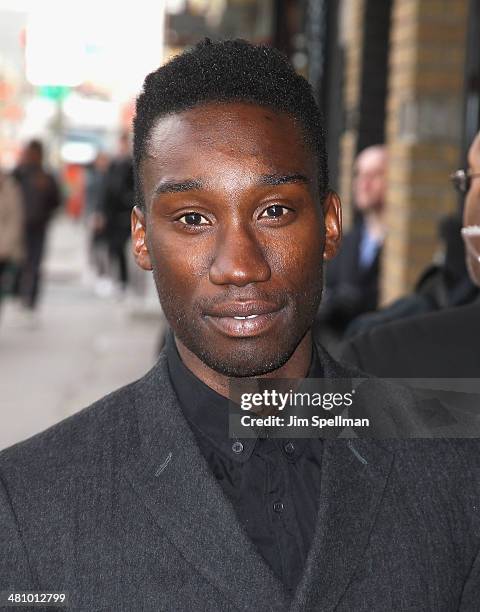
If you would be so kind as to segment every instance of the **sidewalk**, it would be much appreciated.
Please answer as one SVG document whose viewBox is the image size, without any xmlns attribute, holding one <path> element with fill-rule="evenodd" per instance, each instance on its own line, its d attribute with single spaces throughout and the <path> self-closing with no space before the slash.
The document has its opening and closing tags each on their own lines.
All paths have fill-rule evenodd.
<svg viewBox="0 0 480 612">
<path fill-rule="evenodd" d="M 0 449 L 10 445 L 42 430 L 81 409 L 107 393 L 141 376 L 153 365 L 163 323 L 159 312 L 149 316 L 132 312 L 131 302 L 113 297 L 99 299 L 85 282 L 85 238 L 83 228 L 65 218 L 55 220 L 50 236 L 43 297 L 39 310 L 38 324 L 29 326 L 16 304 L 7 301 L 0 317 Z"/>
</svg>

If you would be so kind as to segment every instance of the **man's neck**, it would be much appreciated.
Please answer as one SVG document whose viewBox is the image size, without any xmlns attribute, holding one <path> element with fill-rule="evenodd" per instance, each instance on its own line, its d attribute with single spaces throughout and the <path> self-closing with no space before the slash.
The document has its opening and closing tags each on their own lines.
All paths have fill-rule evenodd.
<svg viewBox="0 0 480 612">
<path fill-rule="evenodd" d="M 175 336 L 175 342 L 181 358 L 185 366 L 198 378 L 205 384 L 224 397 L 228 397 L 229 393 L 229 377 L 214 370 L 208 366 L 203 362 L 193 353 Z M 306 377 L 310 366 L 312 355 L 312 337 L 311 330 L 309 330 L 297 347 L 287 362 L 281 367 L 273 371 L 260 375 L 255 378 L 282 378 L 289 379 L 302 378 Z"/>
</svg>

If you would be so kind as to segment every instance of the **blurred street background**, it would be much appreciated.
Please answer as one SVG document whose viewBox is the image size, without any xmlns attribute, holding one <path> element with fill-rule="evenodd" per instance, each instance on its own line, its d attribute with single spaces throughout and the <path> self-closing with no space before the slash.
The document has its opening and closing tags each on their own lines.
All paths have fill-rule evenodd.
<svg viewBox="0 0 480 612">
<path fill-rule="evenodd" d="M 28 317 L 13 300 L 5 304 L 0 335 L 0 412 L 2 420 L 0 431 L 0 449 L 5 447 L 54 423 L 86 406 L 115 389 L 141 376 L 153 365 L 162 328 L 157 312 L 139 311 L 126 297 L 119 300 L 119 295 L 99 296 L 94 293 L 88 279 L 88 269 L 83 255 L 86 233 L 67 217 L 59 217 L 51 228 L 48 255 L 44 263 L 45 284 L 41 310 L 32 318 Z"/>
<path fill-rule="evenodd" d="M 129 218 L 133 200 L 131 132 L 135 101 L 147 73 L 206 36 L 214 39 L 239 37 L 277 47 L 288 56 L 296 70 L 308 79 L 324 115 L 331 187 L 339 192 L 344 206 L 345 248 L 327 271 L 325 297 L 317 317 L 318 336 L 333 353 L 342 340 L 384 321 L 465 304 L 478 299 L 478 291 L 468 279 L 460 234 L 463 195 L 451 188 L 450 174 L 467 166 L 466 153 L 475 133 L 480 129 L 480 0 L 141 0 L 119 3 L 70 0 L 0 0 L 0 449 L 33 434 L 141 375 L 155 362 L 166 327 L 150 275 L 136 269 L 130 255 Z"/>
</svg>

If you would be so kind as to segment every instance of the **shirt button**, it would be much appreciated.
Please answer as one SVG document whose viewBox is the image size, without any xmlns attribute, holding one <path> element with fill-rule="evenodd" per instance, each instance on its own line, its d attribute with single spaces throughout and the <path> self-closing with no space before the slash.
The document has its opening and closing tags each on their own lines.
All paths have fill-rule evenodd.
<svg viewBox="0 0 480 612">
<path fill-rule="evenodd" d="M 279 513 L 280 513 L 284 510 L 284 506 L 283 502 L 279 501 L 277 501 L 273 503 L 273 508 L 274 512 Z"/>
<path fill-rule="evenodd" d="M 232 446 L 232 451 L 237 454 L 239 454 L 243 451 L 244 447 L 242 443 L 239 441 L 235 441 Z"/>
<path fill-rule="evenodd" d="M 291 456 L 292 455 L 295 453 L 295 446 L 292 442 L 288 442 L 284 447 L 284 451 L 287 452 L 285 453 Z"/>
</svg>

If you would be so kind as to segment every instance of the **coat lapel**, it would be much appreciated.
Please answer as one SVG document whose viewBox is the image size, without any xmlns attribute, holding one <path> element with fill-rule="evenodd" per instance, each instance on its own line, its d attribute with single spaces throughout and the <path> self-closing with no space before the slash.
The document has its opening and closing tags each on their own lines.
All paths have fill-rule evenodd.
<svg viewBox="0 0 480 612">
<path fill-rule="evenodd" d="M 297 589 L 290 611 L 295 612 L 314 609 L 326 612 L 334 609 L 353 578 L 355 570 L 368 544 L 369 536 L 374 524 L 393 459 L 393 454 L 382 449 L 378 442 L 363 440 L 325 440 L 322 467 L 321 493 L 315 534 L 307 560 L 303 577 Z"/>
<path fill-rule="evenodd" d="M 204 578 L 212 584 L 240 609 L 282 611 L 288 607 L 283 586 L 257 552 L 238 521 L 233 508 L 216 481 L 200 451 L 185 419 L 169 381 L 165 357 L 161 356 L 155 368 L 139 383 L 136 405 L 140 435 L 140 447 L 126 467 L 125 474 L 131 485 L 150 512 L 151 516 L 181 553 Z"/>
<path fill-rule="evenodd" d="M 325 439 L 322 460 L 321 491 L 315 532 L 303 575 L 290 608 L 290 612 L 297 612 L 314 609 L 324 612 L 334 610 L 354 576 L 355 570 L 365 552 L 392 466 L 394 455 L 383 448 L 381 442 L 367 439 Z M 360 374 L 336 362 L 323 347 L 316 345 L 324 377 L 330 379 L 354 379 Z"/>
</svg>

